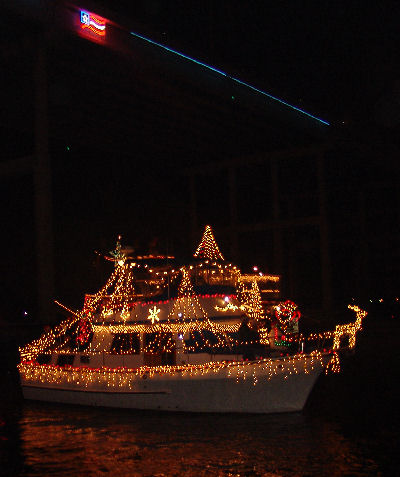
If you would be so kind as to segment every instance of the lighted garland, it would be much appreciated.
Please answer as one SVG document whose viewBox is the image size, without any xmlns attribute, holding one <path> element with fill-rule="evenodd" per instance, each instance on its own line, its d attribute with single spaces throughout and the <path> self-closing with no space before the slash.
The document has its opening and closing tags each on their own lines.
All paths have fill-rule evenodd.
<svg viewBox="0 0 400 477">
<path fill-rule="evenodd" d="M 201 365 L 161 366 L 148 367 L 144 366 L 135 369 L 125 368 L 114 368 L 104 367 L 98 368 L 63 366 L 45 365 L 29 362 L 22 363 L 17 366 L 25 382 L 47 385 L 52 384 L 64 385 L 70 384 L 87 387 L 91 385 L 105 385 L 110 388 L 127 387 L 133 388 L 137 380 L 145 377 L 150 379 L 159 376 L 189 376 L 206 375 L 210 373 L 223 373 L 225 376 L 235 378 L 237 382 L 249 378 L 254 380 L 253 384 L 257 384 L 259 374 L 264 373 L 266 380 L 271 380 L 274 376 L 281 375 L 286 379 L 301 372 L 308 373 L 312 371 L 316 365 L 324 367 L 329 357 L 329 363 L 338 359 L 335 353 L 328 354 L 316 351 L 307 355 L 288 356 L 277 359 L 270 358 L 253 361 L 241 361 L 229 362 L 225 361 L 211 362 Z"/>
<path fill-rule="evenodd" d="M 106 331 L 113 333 L 137 333 L 146 332 L 150 333 L 157 332 L 178 333 L 185 334 L 191 331 L 202 330 L 208 330 L 225 337 L 227 333 L 233 333 L 238 331 L 240 324 L 215 324 L 196 321 L 185 323 L 166 323 L 150 325 L 137 324 L 129 325 L 93 325 L 93 331 L 96 333 Z M 338 325 L 334 331 L 328 331 L 316 334 L 311 334 L 306 337 L 302 335 L 290 336 L 285 337 L 286 342 L 291 344 L 312 341 L 319 341 L 329 339 L 334 339 L 333 350 L 339 349 L 341 339 L 345 336 L 349 336 L 349 347 L 354 347 L 356 334 L 362 327 L 362 320 L 367 314 L 367 312 L 354 305 L 349 305 L 349 308 L 356 313 L 356 322 L 345 325 Z M 67 354 L 71 351 L 63 351 L 62 346 L 54 349 L 57 340 L 64 336 L 69 329 L 76 323 L 79 317 L 75 317 L 71 319 L 66 320 L 49 332 L 43 334 L 42 337 L 20 349 L 21 361 L 26 362 L 34 360 L 40 354 L 51 353 L 51 349 L 61 354 Z M 260 343 L 267 345 L 269 343 L 267 330 L 261 329 L 260 332 L 261 336 Z M 90 347 L 90 353 L 97 354 L 103 353 L 110 354 L 106 349 L 97 349 Z M 216 349 L 220 345 L 216 344 L 208 343 L 208 347 Z M 338 368 L 338 358 L 331 358 L 336 363 L 334 367 Z M 186 347 L 185 351 L 196 351 L 190 347 Z M 74 351 L 79 352 L 78 347 Z M 255 344 L 251 342 L 244 344 Z"/>
<path fill-rule="evenodd" d="M 200 322 L 176 323 L 163 323 L 151 325 L 143 324 L 104 325 L 93 325 L 95 332 L 108 331 L 112 333 L 152 333 L 161 332 L 183 334 L 193 331 L 207 330 L 208 331 L 215 331 L 219 333 L 232 333 L 237 332 L 240 326 L 240 323 L 230 324 L 212 324 L 212 327 L 207 323 L 199 321 Z"/>
<path fill-rule="evenodd" d="M 274 283 L 279 282 L 280 278 L 280 276 L 267 274 L 268 275 L 261 274 L 263 275 L 257 274 L 241 274 L 241 281 L 244 283 L 252 283 L 255 281 L 258 283 L 271 282 L 269 281 L 276 282 Z"/>
</svg>

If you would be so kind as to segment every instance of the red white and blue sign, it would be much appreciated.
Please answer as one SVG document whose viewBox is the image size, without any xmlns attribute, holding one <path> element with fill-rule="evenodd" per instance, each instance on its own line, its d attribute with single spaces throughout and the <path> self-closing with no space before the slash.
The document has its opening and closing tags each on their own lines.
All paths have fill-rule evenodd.
<svg viewBox="0 0 400 477">
<path fill-rule="evenodd" d="M 106 20 L 99 16 L 91 13 L 87 11 L 81 10 L 80 13 L 80 25 L 83 32 L 88 32 L 89 36 L 100 37 L 105 37 L 106 33 Z"/>
</svg>

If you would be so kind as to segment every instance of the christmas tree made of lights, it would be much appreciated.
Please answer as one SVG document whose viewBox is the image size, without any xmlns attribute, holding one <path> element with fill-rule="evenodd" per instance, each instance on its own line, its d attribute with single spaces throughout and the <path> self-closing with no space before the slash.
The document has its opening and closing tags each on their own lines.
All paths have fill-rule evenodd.
<svg viewBox="0 0 400 477">
<path fill-rule="evenodd" d="M 264 313 L 260 291 L 257 282 L 254 280 L 251 288 L 248 305 L 248 316 L 256 320 L 260 320 L 264 318 Z"/>
<path fill-rule="evenodd" d="M 187 320 L 194 321 L 198 319 L 204 319 L 208 321 L 208 315 L 201 305 L 195 293 L 191 282 L 189 273 L 186 268 L 182 268 L 182 280 L 179 287 L 178 293 L 178 297 L 175 301 L 168 318 L 176 319 L 177 316 L 181 321 Z"/>
<path fill-rule="evenodd" d="M 211 227 L 208 225 L 206 225 L 202 238 L 193 256 L 197 258 L 202 258 L 212 260 L 225 260 L 215 240 Z"/>
<path fill-rule="evenodd" d="M 239 279 L 236 290 L 237 296 L 239 301 L 242 305 L 242 309 L 245 310 L 248 317 L 253 319 L 258 320 L 264 319 L 264 310 L 262 304 L 262 300 L 260 290 L 256 280 L 252 282 L 251 288 L 246 288 L 243 282 Z"/>
<path fill-rule="evenodd" d="M 224 346 L 224 334 L 217 331 L 200 302 L 194 291 L 189 272 L 186 268 L 182 268 L 182 280 L 178 292 L 178 296 L 168 317 L 168 320 L 173 319 L 183 322 L 190 323 L 191 331 L 197 333 L 197 339 L 193 334 L 191 344 L 183 343 L 183 347 L 186 352 L 199 350 L 205 347 L 209 349 L 215 347 Z M 207 330 L 210 334 L 206 335 Z"/>
</svg>

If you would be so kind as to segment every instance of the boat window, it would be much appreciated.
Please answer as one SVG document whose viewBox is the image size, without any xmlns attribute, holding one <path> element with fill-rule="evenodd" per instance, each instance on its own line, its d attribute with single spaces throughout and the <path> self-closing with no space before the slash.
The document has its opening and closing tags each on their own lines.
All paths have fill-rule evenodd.
<svg viewBox="0 0 400 477">
<path fill-rule="evenodd" d="M 140 354 L 140 337 L 139 333 L 119 333 L 114 335 L 111 347 L 111 353 L 120 354 Z"/>
<path fill-rule="evenodd" d="M 244 346 L 240 341 L 239 333 L 235 332 L 221 334 L 220 336 L 216 336 L 213 332 L 206 330 L 195 331 L 190 334 L 190 338 L 185 341 L 186 352 L 191 353 L 227 354 L 239 354 L 243 353 Z"/>
<path fill-rule="evenodd" d="M 81 355 L 83 356 L 80 356 L 80 362 L 85 364 L 89 364 L 90 362 L 90 356 L 85 355 Z"/>
<path fill-rule="evenodd" d="M 64 343 L 64 350 L 73 352 L 80 351 L 82 352 L 87 349 L 92 341 L 93 337 L 93 331 L 91 325 L 87 328 L 83 328 L 86 326 L 86 322 L 81 321 L 77 322 L 69 327 L 69 328 L 66 332 L 66 340 Z"/>
<path fill-rule="evenodd" d="M 232 332 L 230 333 L 224 333 L 224 339 L 223 344 L 214 351 L 214 353 L 219 354 L 239 354 L 243 353 L 243 346 L 239 342 L 239 337 L 237 332 Z"/>
<path fill-rule="evenodd" d="M 157 353 L 164 352 L 169 353 L 175 351 L 175 342 L 172 333 L 168 333 L 164 332 L 163 333 L 157 332 L 152 333 L 145 333 L 145 346 L 144 350 L 148 353 Z"/>
<path fill-rule="evenodd" d="M 69 354 L 61 354 L 63 355 L 59 355 L 57 361 L 57 365 L 61 366 L 68 365 L 72 365 L 75 357 L 75 355 Z"/>
<path fill-rule="evenodd" d="M 36 360 L 39 365 L 49 364 L 51 360 L 51 354 L 41 354 L 37 356 Z"/>
<path fill-rule="evenodd" d="M 201 331 L 194 331 L 190 333 L 189 339 L 185 341 L 186 352 L 193 353 L 214 353 L 213 349 L 218 344 L 219 338 L 212 332 L 208 330 L 203 330 Z"/>
</svg>

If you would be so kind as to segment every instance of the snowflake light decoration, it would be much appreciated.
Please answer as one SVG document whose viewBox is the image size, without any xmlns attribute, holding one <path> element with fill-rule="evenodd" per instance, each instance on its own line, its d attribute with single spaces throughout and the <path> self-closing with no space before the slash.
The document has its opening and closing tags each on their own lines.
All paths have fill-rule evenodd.
<svg viewBox="0 0 400 477">
<path fill-rule="evenodd" d="M 161 310 L 155 306 L 154 307 L 149 309 L 149 314 L 147 318 L 147 319 L 151 320 L 152 325 L 153 324 L 157 321 L 157 322 L 161 320 L 160 319 L 158 315 L 159 314 Z"/>
</svg>

